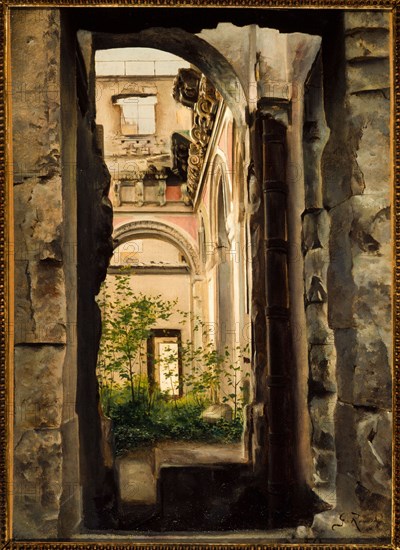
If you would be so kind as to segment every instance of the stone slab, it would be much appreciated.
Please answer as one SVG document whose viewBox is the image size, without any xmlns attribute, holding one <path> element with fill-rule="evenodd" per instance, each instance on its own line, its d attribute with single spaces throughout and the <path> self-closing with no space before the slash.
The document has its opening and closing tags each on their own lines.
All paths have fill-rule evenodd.
<svg viewBox="0 0 400 550">
<path fill-rule="evenodd" d="M 372 493 L 378 494 L 390 499 L 392 483 L 391 484 L 392 420 L 392 414 L 388 411 L 380 411 L 376 413 L 368 411 L 360 411 L 357 426 L 357 441 L 360 449 L 361 457 L 361 484 Z"/>
<path fill-rule="evenodd" d="M 14 503 L 13 513 L 14 535 L 16 539 L 33 538 L 45 539 L 56 538 L 58 533 L 58 520 L 60 509 L 60 501 L 62 490 L 62 448 L 60 431 L 56 429 L 45 429 L 43 430 L 26 430 L 16 443 L 14 454 Z"/>
<path fill-rule="evenodd" d="M 15 414 L 16 430 L 44 428 L 57 428 L 61 427 L 63 399 L 62 373 L 65 356 L 65 346 L 16 346 L 14 359 L 15 367 Z"/>
<path fill-rule="evenodd" d="M 349 94 L 384 89 L 390 88 L 390 66 L 389 59 L 373 59 L 373 58 L 366 61 L 348 63 L 346 70 L 347 85 Z"/>
</svg>

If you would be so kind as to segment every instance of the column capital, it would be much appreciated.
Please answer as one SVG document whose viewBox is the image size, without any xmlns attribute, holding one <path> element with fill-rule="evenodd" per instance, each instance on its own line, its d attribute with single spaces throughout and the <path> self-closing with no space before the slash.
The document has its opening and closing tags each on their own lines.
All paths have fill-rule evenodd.
<svg viewBox="0 0 400 550">
<path fill-rule="evenodd" d="M 291 100 L 287 99 L 279 98 L 263 97 L 258 100 L 257 105 L 259 116 L 263 117 L 265 116 L 269 116 L 285 125 L 287 127 L 291 125 L 292 115 L 292 105 Z"/>
</svg>

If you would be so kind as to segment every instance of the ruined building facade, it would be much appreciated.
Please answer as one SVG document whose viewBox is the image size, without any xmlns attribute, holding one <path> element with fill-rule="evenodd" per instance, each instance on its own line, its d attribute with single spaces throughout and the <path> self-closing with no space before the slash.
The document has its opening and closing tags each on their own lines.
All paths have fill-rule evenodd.
<svg viewBox="0 0 400 550">
<path fill-rule="evenodd" d="M 215 285 L 230 276 L 218 250 L 207 258 L 205 243 L 232 250 L 233 242 L 245 257 L 228 265 L 234 284 L 233 311 L 225 320 L 249 326 L 251 386 L 243 443 L 248 461 L 241 469 L 219 473 L 232 489 L 227 514 L 239 518 L 238 510 L 249 509 L 248 526 L 263 530 L 308 521 L 315 537 L 390 537 L 391 487 L 391 225 L 389 12 L 377 11 L 286 12 L 249 10 L 212 10 L 212 19 L 187 20 L 181 12 L 148 16 L 142 9 L 22 9 L 12 9 L 11 33 L 15 272 L 15 389 L 14 482 L 23 490 L 15 492 L 13 507 L 15 538 L 73 538 L 88 529 L 118 528 L 113 461 L 106 452 L 96 384 L 96 358 L 100 333 L 100 312 L 95 300 L 116 246 L 140 238 L 162 237 L 182 252 L 174 273 L 189 274 L 192 305 L 200 310 L 216 295 L 206 276 L 215 269 Z M 173 96 L 190 110 L 175 133 L 171 174 L 155 161 L 129 174 L 112 174 L 96 116 L 95 51 L 125 47 L 155 48 L 183 58 L 188 64 L 179 74 Z M 143 82 L 135 92 L 146 110 L 155 109 L 150 86 L 163 85 Z M 120 89 L 111 99 L 116 112 L 127 104 Z M 162 483 L 173 492 L 175 474 L 169 469 Z M 341 514 L 347 517 L 345 531 L 331 529 Z M 251 525 L 251 516 L 260 503 L 266 514 Z M 159 147 L 160 156 L 169 154 L 160 143 L 137 144 L 143 148 Z M 183 133 L 188 121 L 195 122 L 189 142 Z M 160 511 L 168 518 L 172 506 L 167 498 Z M 194 213 L 197 226 L 181 221 Z"/>
</svg>

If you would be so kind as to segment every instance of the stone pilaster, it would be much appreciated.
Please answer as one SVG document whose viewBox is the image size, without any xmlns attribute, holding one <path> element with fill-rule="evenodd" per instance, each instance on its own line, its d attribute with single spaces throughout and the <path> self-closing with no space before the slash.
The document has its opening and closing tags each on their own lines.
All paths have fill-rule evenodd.
<svg viewBox="0 0 400 550">
<path fill-rule="evenodd" d="M 323 79 L 321 55 L 319 55 L 305 86 L 304 101 L 303 141 L 305 201 L 305 209 L 302 216 L 302 247 L 304 258 L 305 309 L 306 313 L 309 370 L 308 387 L 308 400 L 311 424 L 311 441 L 313 465 L 313 482 L 316 492 L 331 505 L 335 505 L 336 461 L 334 438 L 335 431 L 334 418 L 336 399 L 336 354 L 332 330 L 328 327 L 327 306 L 327 272 L 329 261 L 329 244 L 330 222 L 329 215 L 323 204 L 323 184 L 321 174 L 321 165 L 322 155 L 329 136 L 329 129 L 326 124 L 323 100 Z"/>
<path fill-rule="evenodd" d="M 61 158 L 61 103 L 60 44 L 61 24 L 59 10 L 33 9 L 13 10 L 11 22 L 11 57 L 13 77 L 13 113 L 15 248 L 15 411 L 14 489 L 14 537 L 19 538 L 51 538 L 57 536 L 63 486 L 62 426 L 64 398 L 62 380 L 68 342 L 68 318 L 66 300 L 66 272 L 69 259 L 65 246 L 66 239 Z"/>
</svg>

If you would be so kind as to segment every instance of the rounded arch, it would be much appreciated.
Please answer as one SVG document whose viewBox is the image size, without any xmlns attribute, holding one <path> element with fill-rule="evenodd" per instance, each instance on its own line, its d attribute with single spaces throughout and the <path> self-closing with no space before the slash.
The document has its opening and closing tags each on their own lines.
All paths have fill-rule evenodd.
<svg viewBox="0 0 400 550">
<path fill-rule="evenodd" d="M 239 126 L 245 126 L 245 114 L 247 103 L 247 95 L 242 83 L 232 66 L 227 60 L 217 49 L 201 38 L 179 28 L 170 29 L 170 28 L 157 27 L 130 34 L 93 33 L 93 46 L 95 50 L 128 47 L 149 47 L 173 53 L 196 66 L 211 81 L 221 94 L 230 109 Z"/>
<path fill-rule="evenodd" d="M 211 225 L 211 231 L 214 241 L 218 242 L 218 205 L 219 195 L 222 193 L 224 209 L 224 217 L 228 225 L 232 220 L 233 207 L 232 187 L 225 159 L 217 152 L 213 160 L 211 173 L 212 175 L 210 199 Z M 231 234 L 231 228 L 227 229 L 227 233 Z"/>
<path fill-rule="evenodd" d="M 185 237 L 179 229 L 163 222 L 152 220 L 139 220 L 126 223 L 116 228 L 113 235 L 114 243 L 114 249 L 126 242 L 135 238 L 144 238 L 148 237 L 155 238 L 166 241 L 176 246 L 185 257 L 193 273 L 199 276 L 201 268 L 199 256 L 195 247 L 186 236 Z"/>
</svg>

